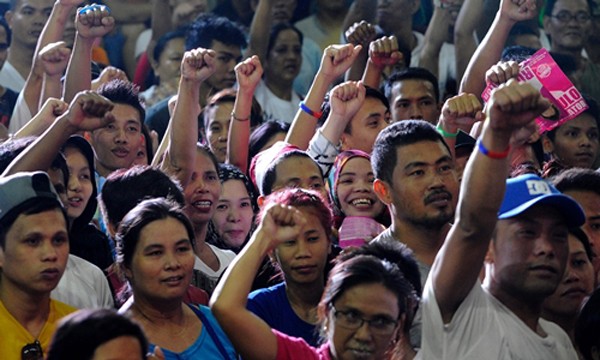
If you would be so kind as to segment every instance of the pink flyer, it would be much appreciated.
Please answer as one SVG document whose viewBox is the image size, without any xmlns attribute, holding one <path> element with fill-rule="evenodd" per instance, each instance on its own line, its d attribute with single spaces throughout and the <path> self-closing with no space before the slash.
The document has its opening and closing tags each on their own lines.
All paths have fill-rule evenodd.
<svg viewBox="0 0 600 360">
<path fill-rule="evenodd" d="M 536 88 L 540 90 L 541 94 L 552 103 L 552 107 L 535 120 L 540 128 L 540 134 L 548 131 L 576 117 L 589 107 L 578 90 L 558 66 L 546 49 L 540 49 L 528 59 L 520 64 L 521 69 L 519 73 L 518 80 L 527 82 Z M 488 84 L 482 94 L 482 99 L 487 102 L 490 97 L 492 91 L 496 86 L 493 84 Z"/>
</svg>

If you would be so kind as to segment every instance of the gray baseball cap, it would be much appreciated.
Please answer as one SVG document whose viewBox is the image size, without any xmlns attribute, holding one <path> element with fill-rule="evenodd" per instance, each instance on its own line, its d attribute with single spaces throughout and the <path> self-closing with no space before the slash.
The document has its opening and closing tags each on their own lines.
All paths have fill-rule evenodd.
<svg viewBox="0 0 600 360">
<path fill-rule="evenodd" d="M 30 200 L 40 199 L 47 199 L 56 202 L 57 206 L 62 208 L 62 204 L 55 190 L 50 181 L 49 176 L 44 172 L 39 171 L 35 172 L 20 172 L 16 174 L 4 177 L 0 177 L 0 220 L 19 207 Z"/>
</svg>

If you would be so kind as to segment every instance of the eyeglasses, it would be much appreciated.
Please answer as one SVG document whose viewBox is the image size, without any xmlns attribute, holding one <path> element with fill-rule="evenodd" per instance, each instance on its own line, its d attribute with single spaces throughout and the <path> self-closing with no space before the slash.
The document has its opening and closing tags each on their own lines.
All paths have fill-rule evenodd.
<svg viewBox="0 0 600 360">
<path fill-rule="evenodd" d="M 21 350 L 21 359 L 24 360 L 43 360 L 43 351 L 40 342 L 36 339 L 34 343 L 26 344 Z"/>
<path fill-rule="evenodd" d="M 566 11 L 560 11 L 557 15 L 552 15 L 549 17 L 557 19 L 560 23 L 564 23 L 565 24 L 570 22 L 574 19 L 578 22 L 587 22 L 591 20 L 591 16 L 588 13 L 584 12 L 579 12 L 575 14 L 571 14 L 570 12 Z"/>
<path fill-rule="evenodd" d="M 387 316 L 376 316 L 370 319 L 364 318 L 361 313 L 354 310 L 347 310 L 343 311 L 334 309 L 336 308 L 331 305 L 331 309 L 335 318 L 335 323 L 344 328 L 351 330 L 356 330 L 362 327 L 365 322 L 367 323 L 371 332 L 376 335 L 388 335 L 394 332 L 398 321 Z"/>
</svg>

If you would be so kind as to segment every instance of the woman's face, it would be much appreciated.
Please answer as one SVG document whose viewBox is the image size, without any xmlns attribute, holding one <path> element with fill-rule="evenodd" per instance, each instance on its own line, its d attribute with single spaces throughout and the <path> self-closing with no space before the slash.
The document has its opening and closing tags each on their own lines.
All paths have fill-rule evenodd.
<svg viewBox="0 0 600 360">
<path fill-rule="evenodd" d="M 76 148 L 72 147 L 67 147 L 64 152 L 69 172 L 69 179 L 67 189 L 67 197 L 68 201 L 67 212 L 68 218 L 72 220 L 78 218 L 84 211 L 89 201 L 93 191 L 93 187 L 91 179 L 94 175 L 85 156 Z"/>
<path fill-rule="evenodd" d="M 126 275 L 132 287 L 136 298 L 141 297 L 145 299 L 170 299 L 183 297 L 190 283 L 195 259 L 191 241 L 184 225 L 177 219 L 170 217 L 165 219 L 157 220 L 146 225 L 140 232 L 138 242 L 135 248 L 130 267 L 126 271 Z"/>
<path fill-rule="evenodd" d="M 569 256 L 563 279 L 554 293 L 546 299 L 543 306 L 545 311 L 550 313 L 576 317 L 585 298 L 591 294 L 594 288 L 594 282 L 595 278 L 592 263 L 587 257 L 583 243 L 573 235 L 569 233 Z"/>
<path fill-rule="evenodd" d="M 300 231 L 300 235 L 295 239 L 281 244 L 275 249 L 274 254 L 284 274 L 286 283 L 305 284 L 310 284 L 316 282 L 324 282 L 324 270 L 330 250 L 330 242 L 322 225 L 315 212 L 299 206 L 299 209 L 306 218 L 306 223 Z"/>
<path fill-rule="evenodd" d="M 267 62 L 265 69 L 266 79 L 275 78 L 279 78 L 291 83 L 299 73 L 302 61 L 301 49 L 302 47 L 299 36 L 294 30 L 287 29 L 280 32 L 277 36 L 274 44 L 267 57 Z"/>
<path fill-rule="evenodd" d="M 339 176 L 336 190 L 342 212 L 347 216 L 364 216 L 374 218 L 382 212 L 384 205 L 377 197 L 373 190 L 374 175 L 369 160 L 362 157 L 354 157 L 347 161 L 345 165 L 342 169 Z"/>
<path fill-rule="evenodd" d="M 396 295 L 380 283 L 357 285 L 346 290 L 335 302 L 327 317 L 327 335 L 334 358 L 338 360 L 369 359 L 376 360 L 386 358 L 385 353 L 392 343 L 400 324 L 398 320 L 400 316 L 400 310 L 398 306 L 398 299 Z M 376 329 L 365 321 L 356 330 L 343 325 L 346 319 L 350 322 L 360 322 L 360 318 L 368 320 L 379 320 L 378 323 L 386 323 L 390 325 L 385 329 Z"/>
<path fill-rule="evenodd" d="M 554 154 L 560 159 L 562 163 L 569 167 L 575 167 L 592 168 L 598 155 L 600 145 L 599 140 L 599 131 L 596 120 L 589 114 L 584 113 L 560 126 L 555 133 L 555 138 L 553 144 L 554 150 Z"/>
<path fill-rule="evenodd" d="M 217 170 L 212 161 L 202 150 L 196 150 L 196 157 L 193 172 L 190 181 L 185 185 L 184 192 L 186 203 L 184 210 L 194 225 L 208 224 L 214 214 L 221 190 L 220 182 Z"/>
<path fill-rule="evenodd" d="M 216 156 L 219 163 L 223 163 L 226 161 L 227 153 L 227 142 L 232 110 L 234 103 L 230 102 L 222 102 L 208 109 L 208 120 L 206 128 L 206 136 L 211 150 Z"/>
<path fill-rule="evenodd" d="M 216 210 L 212 220 L 218 234 L 224 243 L 233 248 L 238 248 L 242 246 L 246 239 L 250 230 L 254 216 L 251 199 L 242 180 L 227 180 L 222 185 L 221 195 L 218 201 Z"/>
</svg>

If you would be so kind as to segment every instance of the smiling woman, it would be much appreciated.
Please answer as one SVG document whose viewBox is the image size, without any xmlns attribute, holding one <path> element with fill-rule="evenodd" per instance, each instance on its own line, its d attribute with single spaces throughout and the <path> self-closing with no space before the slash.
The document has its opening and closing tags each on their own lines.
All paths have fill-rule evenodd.
<svg viewBox="0 0 600 360">
<path fill-rule="evenodd" d="M 318 305 L 318 322 L 325 342 L 318 348 L 312 347 L 302 339 L 292 337 L 272 328 L 245 308 L 245 297 L 250 287 L 252 276 L 258 268 L 263 257 L 275 249 L 294 245 L 307 229 L 314 226 L 315 219 L 306 216 L 301 207 L 293 207 L 280 204 L 272 204 L 263 214 L 261 224 L 248 245 L 230 267 L 211 300 L 213 313 L 244 359 L 373 359 L 389 359 L 391 349 L 403 324 L 407 310 L 406 305 L 412 288 L 396 265 L 371 255 L 358 255 L 346 257 L 333 268 Z M 298 279 L 309 274 L 297 274 Z M 301 265 L 299 273 L 305 273 Z"/>
<path fill-rule="evenodd" d="M 121 223 L 116 236 L 118 248 L 118 263 L 134 294 L 119 311 L 140 322 L 149 340 L 151 352 L 157 346 L 161 347 L 166 359 L 178 359 L 182 356 L 188 358 L 219 359 L 235 359 L 236 355 L 231 344 L 218 325 L 207 307 L 183 304 L 183 297 L 190 283 L 195 259 L 193 248 L 195 244 L 192 225 L 178 206 L 165 199 L 154 199 L 144 201 L 128 213 Z"/>
</svg>

